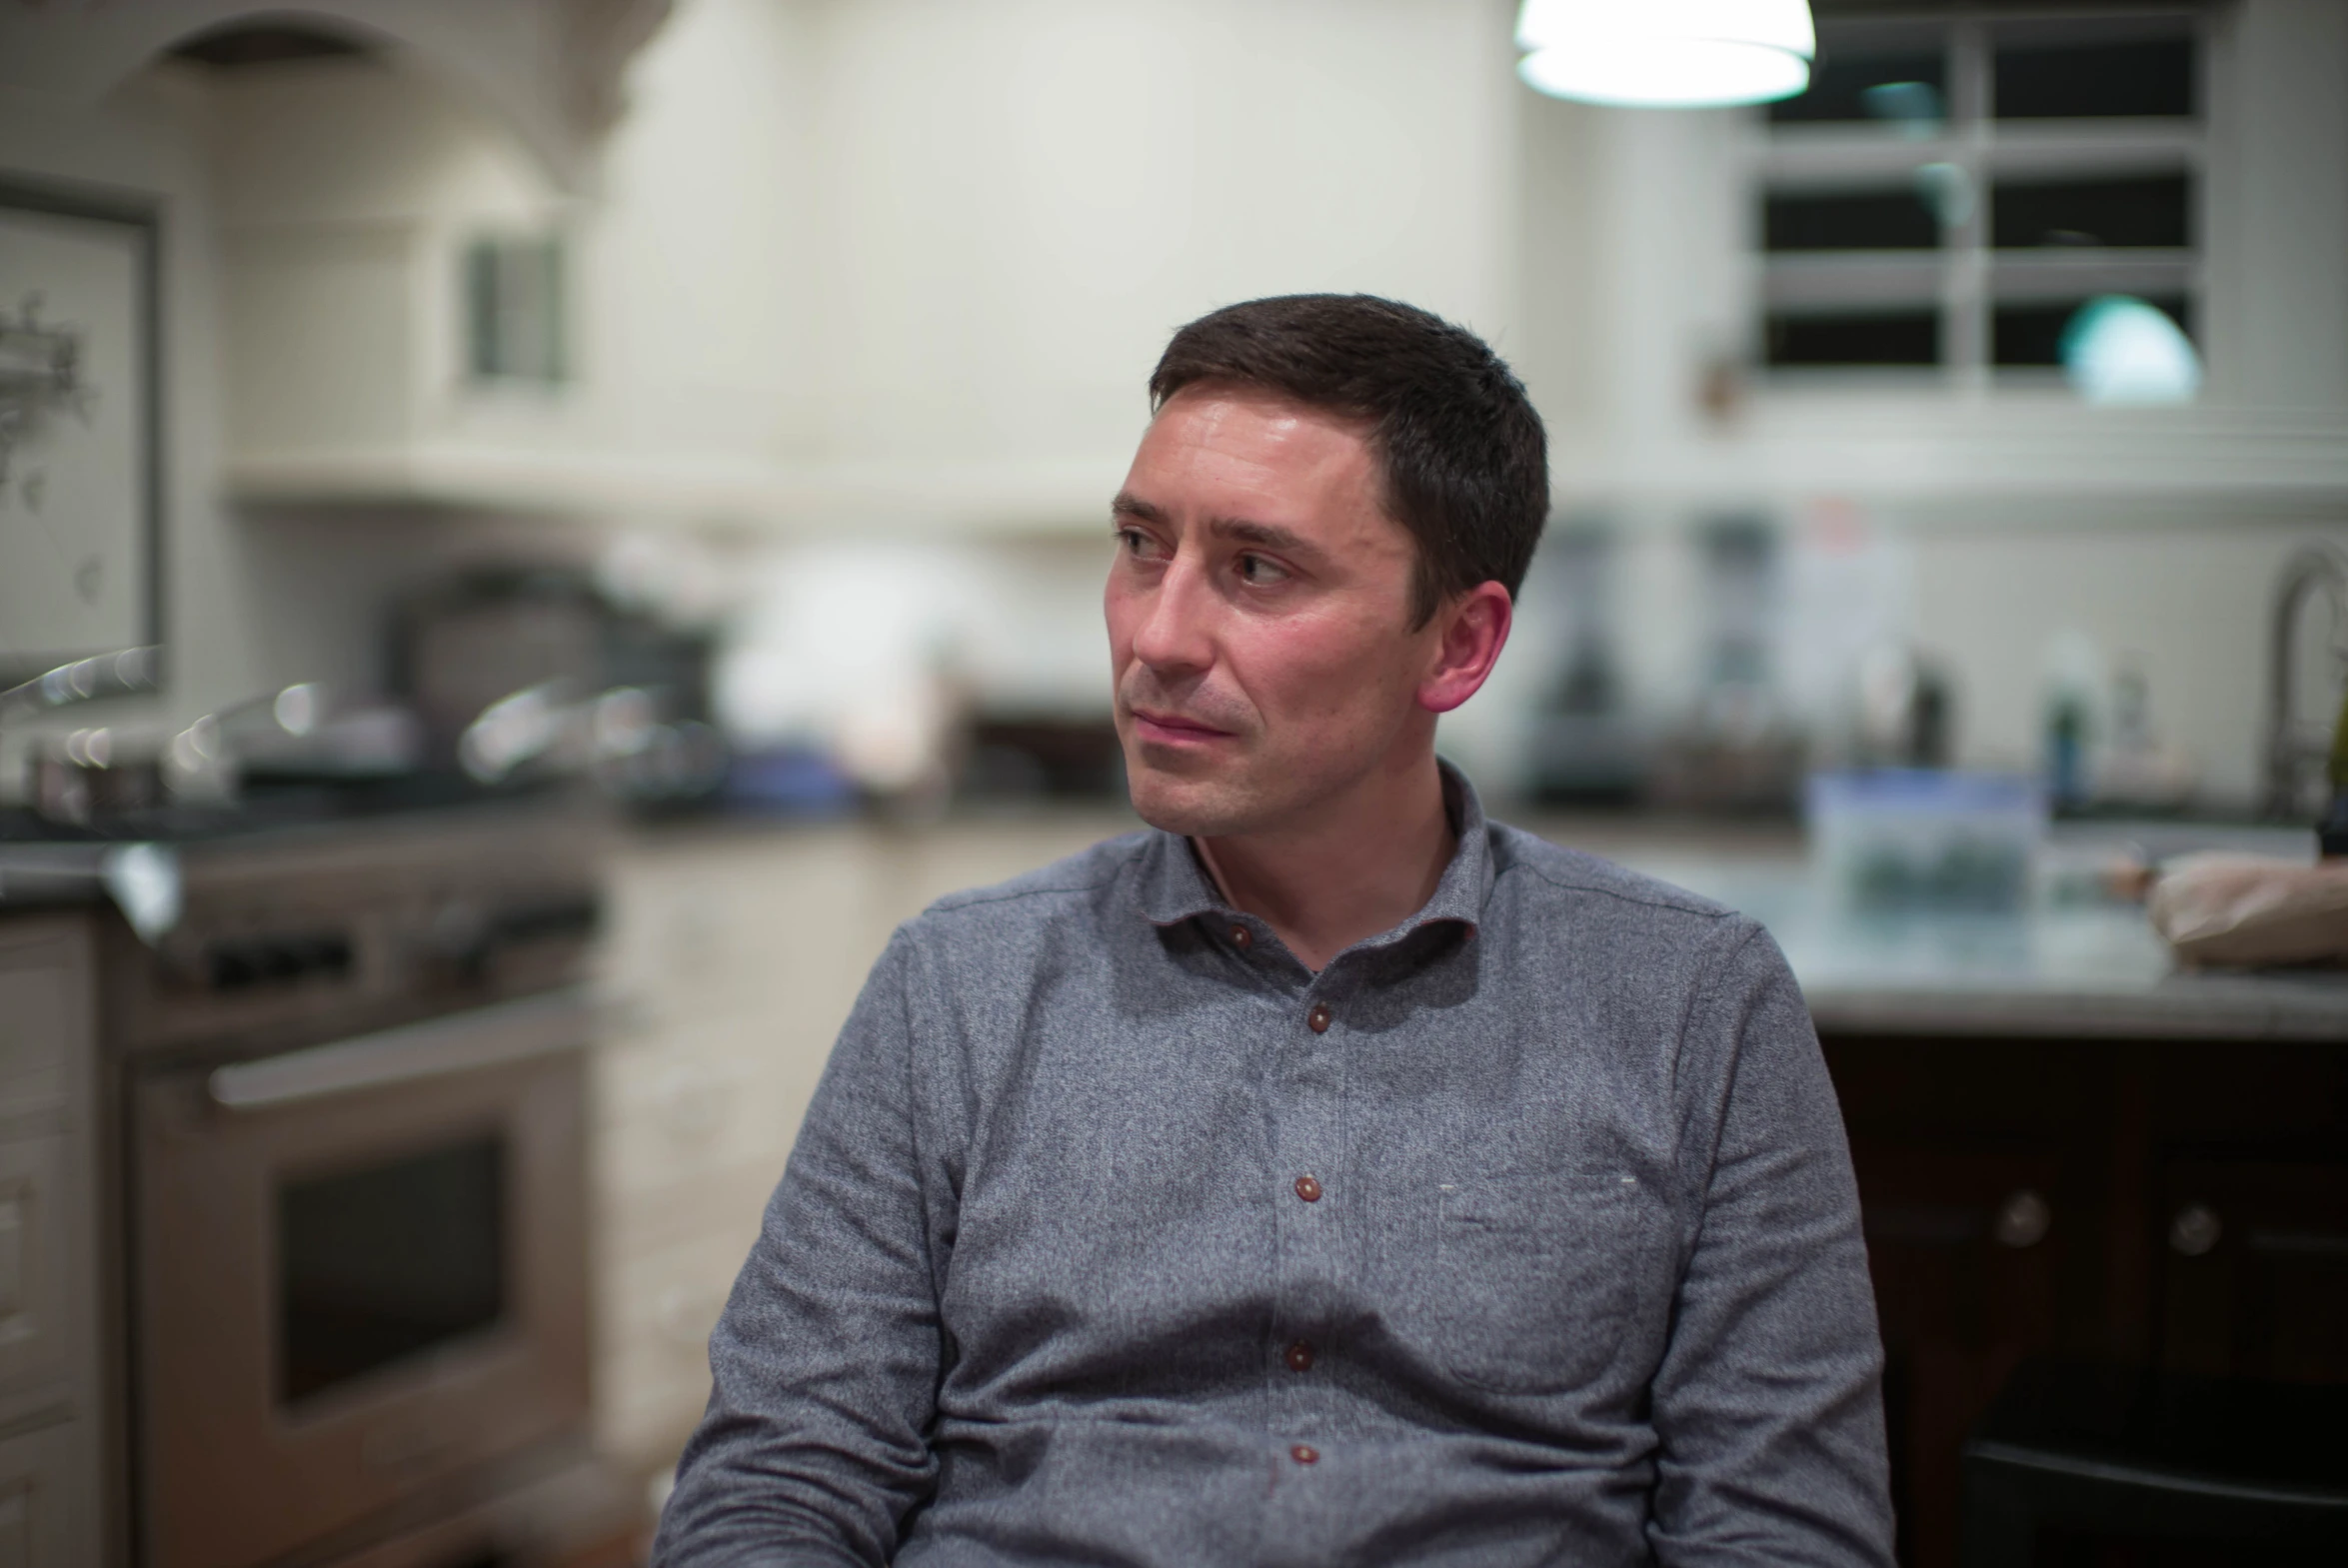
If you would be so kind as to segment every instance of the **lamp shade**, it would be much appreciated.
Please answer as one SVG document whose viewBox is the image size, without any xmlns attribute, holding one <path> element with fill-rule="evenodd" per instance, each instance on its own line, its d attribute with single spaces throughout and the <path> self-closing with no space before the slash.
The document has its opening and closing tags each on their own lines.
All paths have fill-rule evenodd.
<svg viewBox="0 0 2348 1568">
<path fill-rule="evenodd" d="M 1816 45 L 1807 0 L 1523 0 L 1515 40 L 1527 52 L 1517 68 L 1526 84 L 1548 95 L 1602 104 L 1659 107 L 1698 107 L 1761 102 L 1795 95 L 1806 88 Z"/>
</svg>

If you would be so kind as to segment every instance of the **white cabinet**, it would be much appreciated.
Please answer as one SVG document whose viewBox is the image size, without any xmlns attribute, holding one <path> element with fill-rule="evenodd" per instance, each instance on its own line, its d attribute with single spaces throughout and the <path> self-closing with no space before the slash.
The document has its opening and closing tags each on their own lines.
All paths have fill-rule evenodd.
<svg viewBox="0 0 2348 1568">
<path fill-rule="evenodd" d="M 1108 813 L 895 830 L 859 824 L 651 831 L 620 853 L 612 882 L 613 918 L 603 969 L 615 1016 L 597 1060 L 595 1196 L 598 1230 L 598 1435 L 605 1452 L 648 1473 L 667 1470 L 709 1396 L 707 1339 L 760 1224 L 836 1035 L 895 926 L 946 892 L 1008 878 L 1134 825 Z"/>
<path fill-rule="evenodd" d="M 473 262 L 521 239 L 560 252 L 576 205 L 512 131 L 458 92 L 398 60 L 342 56 L 252 72 L 220 71 L 208 82 L 220 229 L 222 325 L 226 355 L 227 471 L 232 489 L 253 497 L 401 498 L 450 489 L 517 453 L 576 446 L 580 387 L 560 373 L 515 377 L 496 350 L 522 313 Z M 577 311 L 563 299 L 559 268 L 527 316 L 565 334 Z"/>
</svg>

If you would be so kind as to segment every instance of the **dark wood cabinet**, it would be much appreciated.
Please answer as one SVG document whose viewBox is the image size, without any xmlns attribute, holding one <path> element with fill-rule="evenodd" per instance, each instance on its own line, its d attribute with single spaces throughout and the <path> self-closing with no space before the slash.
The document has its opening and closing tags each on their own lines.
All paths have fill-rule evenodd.
<svg viewBox="0 0 2348 1568">
<path fill-rule="evenodd" d="M 2158 1361 L 2168 1371 L 2298 1382 L 2348 1382 L 2348 1162 L 2181 1157 L 2163 1162 L 2158 1174 L 2158 1213 L 2167 1217 L 2158 1283 Z"/>
<path fill-rule="evenodd" d="M 1902 1562 L 1936 1568 L 1956 1562 L 1960 1447 L 2016 1364 L 2039 1351 L 2204 1374 L 2305 1382 L 2348 1382 L 2348 1045 L 2272 1042 L 1965 1039 L 1827 1034 L 1823 1040 L 1851 1141 L 1887 1358 L 1886 1399 Z"/>
<path fill-rule="evenodd" d="M 2022 1358 L 2058 1344 L 2062 1277 L 2074 1251 L 2075 1222 L 2055 1223 L 2057 1212 L 2077 1210 L 2058 1155 L 2040 1148 L 1972 1149 L 1944 1142 L 1910 1143 L 1872 1140 L 1853 1142 L 1863 1199 L 1866 1242 L 1887 1346 L 1886 1415 L 1902 1474 L 1901 1536 L 1912 1558 L 1919 1541 L 1954 1538 L 1958 1454 L 1931 1436 L 1971 1425 Z"/>
</svg>

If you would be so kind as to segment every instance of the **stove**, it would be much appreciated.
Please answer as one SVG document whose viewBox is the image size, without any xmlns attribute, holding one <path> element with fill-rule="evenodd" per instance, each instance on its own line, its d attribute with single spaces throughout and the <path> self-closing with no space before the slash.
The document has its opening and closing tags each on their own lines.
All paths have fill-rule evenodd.
<svg viewBox="0 0 2348 1568">
<path fill-rule="evenodd" d="M 586 1063 L 596 1013 L 585 982 L 602 909 L 603 813 L 585 798 L 546 794 L 438 809 L 288 808 L 212 820 L 125 824 L 156 836 L 0 841 L 0 914 L 29 898 L 86 927 L 96 975 L 97 1254 L 105 1283 L 102 1511 L 125 1520 L 105 1556 L 135 1568 L 438 1568 L 549 1559 L 581 1531 L 621 1522 L 617 1490 L 590 1453 Z"/>
</svg>

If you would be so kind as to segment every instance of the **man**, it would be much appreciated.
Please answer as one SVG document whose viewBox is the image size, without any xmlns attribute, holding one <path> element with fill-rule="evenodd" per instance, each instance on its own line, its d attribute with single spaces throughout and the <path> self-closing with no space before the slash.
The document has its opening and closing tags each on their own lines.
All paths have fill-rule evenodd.
<svg viewBox="0 0 2348 1568">
<path fill-rule="evenodd" d="M 1422 312 L 1373 298 L 1305 296 L 1231 306 L 1177 332 L 1150 382 L 1156 413 L 1113 510 L 1118 549 L 1106 592 L 1118 724 L 1137 811 L 1153 827 L 1000 886 L 946 898 L 896 933 L 846 1026 L 712 1346 L 714 1397 L 684 1457 L 657 1545 L 660 1564 L 1871 1564 L 1889 1561 L 1877 1342 L 1853 1184 L 1834 1099 L 1799 993 L 1768 936 L 1740 915 L 1484 819 L 1473 790 L 1433 755 L 1435 717 L 1468 700 L 1493 668 L 1548 504 L 1544 434 L 1518 383 L 1479 340 Z"/>
</svg>

